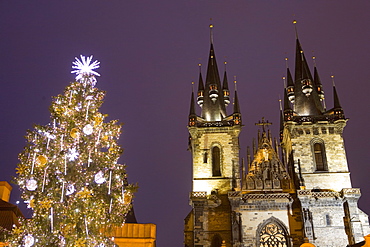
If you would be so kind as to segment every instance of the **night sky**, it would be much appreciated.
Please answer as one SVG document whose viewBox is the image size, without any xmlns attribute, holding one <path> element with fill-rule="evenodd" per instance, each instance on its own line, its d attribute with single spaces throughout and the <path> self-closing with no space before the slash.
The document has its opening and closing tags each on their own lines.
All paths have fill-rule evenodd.
<svg viewBox="0 0 370 247">
<path fill-rule="evenodd" d="M 232 81 L 236 75 L 238 93 L 244 125 L 240 138 L 242 158 L 246 156 L 246 146 L 251 144 L 257 133 L 257 127 L 253 124 L 264 117 L 272 123 L 273 136 L 278 137 L 279 115 L 279 99 L 283 92 L 283 77 L 286 71 L 285 57 L 289 58 L 288 64 L 294 71 L 295 35 L 292 21 L 296 19 L 299 37 L 311 69 L 313 65 L 311 57 L 316 55 L 316 62 L 325 91 L 327 108 L 333 107 L 331 74 L 335 75 L 335 82 L 342 106 L 349 121 L 344 133 L 347 154 L 353 187 L 360 187 L 363 195 L 360 201 L 360 208 L 370 214 L 370 189 L 368 185 L 370 168 L 370 134 L 368 126 L 370 122 L 370 60 L 370 1 L 324 1 L 180 0 L 133 1 L 115 0 L 14 1 L 0 0 L 0 81 L 1 85 L 0 106 L 0 180 L 10 181 L 15 174 L 17 156 L 26 144 L 24 137 L 27 129 L 32 129 L 33 124 L 47 124 L 50 117 L 49 109 L 51 97 L 61 93 L 74 77 L 70 72 L 75 57 L 81 54 L 92 55 L 101 62 L 97 87 L 108 92 L 100 112 L 109 114 L 109 119 L 119 119 L 124 124 L 120 142 L 125 151 L 121 159 L 122 164 L 126 162 L 129 182 L 138 183 L 140 188 L 134 200 L 136 217 L 140 223 L 157 223 L 157 246 L 162 247 L 182 246 L 183 236 L 183 220 L 190 211 L 188 196 L 191 189 L 191 155 L 187 148 L 188 139 L 187 124 L 192 86 L 191 81 L 198 82 L 198 62 L 203 64 L 202 70 L 204 77 L 210 44 L 209 24 L 213 24 L 214 47 L 221 74 L 224 70 L 223 63 L 226 59 L 231 92 L 235 90 Z M 11 199 L 12 204 L 21 199 L 19 191 L 15 187 Z M 230 105 L 227 113 L 233 112 Z"/>
</svg>

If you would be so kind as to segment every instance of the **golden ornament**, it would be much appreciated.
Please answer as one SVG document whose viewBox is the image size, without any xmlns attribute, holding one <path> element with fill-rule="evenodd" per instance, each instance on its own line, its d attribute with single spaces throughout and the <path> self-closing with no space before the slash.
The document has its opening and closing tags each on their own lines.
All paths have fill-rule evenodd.
<svg viewBox="0 0 370 247">
<path fill-rule="evenodd" d="M 51 206 L 52 201 L 50 200 L 46 200 L 44 201 L 40 201 L 40 207 L 44 209 L 49 209 Z"/>
<path fill-rule="evenodd" d="M 110 153 L 115 153 L 115 148 L 111 147 L 108 149 L 109 154 Z"/>
<path fill-rule="evenodd" d="M 107 141 L 108 140 L 108 136 L 106 135 L 105 134 L 102 138 L 103 141 Z"/>
<path fill-rule="evenodd" d="M 18 235 L 22 233 L 24 231 L 18 227 L 14 228 L 13 228 L 12 232 L 14 233 L 12 234 Z"/>
<path fill-rule="evenodd" d="M 30 208 L 34 208 L 35 204 L 35 200 L 34 199 L 30 199 L 32 200 L 29 200 L 29 206 Z"/>
<path fill-rule="evenodd" d="M 54 110 L 57 114 L 61 114 L 63 112 L 63 108 L 59 106 L 55 106 L 54 109 Z"/>
<path fill-rule="evenodd" d="M 78 138 L 79 134 L 80 134 L 78 129 L 77 128 L 73 128 L 70 132 L 70 136 L 75 139 Z"/>
<path fill-rule="evenodd" d="M 47 162 L 48 161 L 47 157 L 43 156 L 45 155 L 40 155 L 36 158 L 35 162 L 37 166 L 44 166 Z"/>
<path fill-rule="evenodd" d="M 20 174 L 24 174 L 26 171 L 26 165 L 22 164 L 19 164 L 17 168 L 16 169 L 16 173 L 22 175 Z"/>
<path fill-rule="evenodd" d="M 95 124 L 94 125 L 95 127 L 99 125 L 103 122 L 104 117 L 101 113 L 97 113 L 94 119 Z"/>
<path fill-rule="evenodd" d="M 82 238 L 81 238 L 77 239 L 77 240 L 74 245 L 76 247 L 85 247 L 86 245 L 86 240 Z"/>
<path fill-rule="evenodd" d="M 130 192 L 126 192 L 124 195 L 124 203 L 126 204 L 130 204 L 132 199 L 132 194 Z"/>
<path fill-rule="evenodd" d="M 83 190 L 80 191 L 76 193 L 79 198 L 87 199 L 88 198 L 92 197 L 92 192 L 84 187 Z"/>
<path fill-rule="evenodd" d="M 67 223 L 67 224 L 61 227 L 61 232 L 62 232 L 64 236 L 71 234 L 74 230 L 76 225 L 71 223 Z"/>
</svg>

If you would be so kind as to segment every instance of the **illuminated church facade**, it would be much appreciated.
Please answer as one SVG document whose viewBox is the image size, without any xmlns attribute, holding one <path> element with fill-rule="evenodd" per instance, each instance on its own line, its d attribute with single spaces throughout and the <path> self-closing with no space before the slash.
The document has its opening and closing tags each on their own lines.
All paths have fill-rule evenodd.
<svg viewBox="0 0 370 247">
<path fill-rule="evenodd" d="M 334 84 L 333 89 L 334 107 L 328 111 L 323 103 L 324 93 L 317 68 L 311 72 L 297 36 L 294 79 L 288 67 L 284 92 L 284 103 L 281 110 L 280 135 L 280 145 L 274 141 L 268 128 L 269 122 L 263 119 L 256 124 L 260 126 L 252 151 L 248 149 L 246 162 L 240 162 L 239 135 L 242 129 L 242 119 L 237 92 L 235 91 L 232 114 L 226 114 L 226 106 L 231 103 L 226 71 L 223 77 L 222 84 L 216 60 L 214 47 L 211 43 L 205 82 L 200 72 L 197 94 L 192 93 L 188 125 L 189 135 L 189 147 L 192 157 L 192 189 L 190 196 L 191 211 L 185 219 L 184 238 L 184 247 L 298 247 L 305 243 L 319 247 L 350 246 L 362 241 L 364 236 L 370 233 L 368 216 L 358 208 L 357 203 L 361 194 L 359 188 L 352 188 L 342 133 L 347 121 Z M 196 102 L 201 108 L 201 115 L 196 114 Z"/>
</svg>

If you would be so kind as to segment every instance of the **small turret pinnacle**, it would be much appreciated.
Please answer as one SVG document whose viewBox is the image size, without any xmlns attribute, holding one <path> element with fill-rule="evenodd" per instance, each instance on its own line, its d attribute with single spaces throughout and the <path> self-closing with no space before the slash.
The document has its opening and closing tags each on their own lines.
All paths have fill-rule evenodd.
<svg viewBox="0 0 370 247">
<path fill-rule="evenodd" d="M 234 82 L 235 88 L 234 104 L 234 108 L 233 110 L 235 110 L 232 112 L 236 113 L 240 113 L 240 108 L 238 99 L 237 90 L 237 82 L 235 78 Z"/>
<path fill-rule="evenodd" d="M 332 78 L 333 86 L 333 91 L 334 105 L 334 109 L 340 109 L 342 108 L 340 103 L 336 88 L 334 80 L 334 75 L 332 75 L 331 78 Z"/>
<path fill-rule="evenodd" d="M 192 91 L 191 98 L 190 109 L 189 113 L 189 117 L 194 116 L 196 115 L 195 110 L 194 95 L 194 88 Z M 194 82 L 192 82 L 192 85 L 194 85 Z"/>
<path fill-rule="evenodd" d="M 224 97 L 225 106 L 229 106 L 228 105 L 230 102 L 230 91 L 229 91 L 227 75 L 226 68 L 227 63 L 225 60 L 224 65 L 225 63 L 225 68 L 223 81 L 223 85 L 222 85 Z"/>
<path fill-rule="evenodd" d="M 197 100 L 197 104 L 201 107 L 203 106 L 204 98 L 204 85 L 201 72 L 201 64 L 198 64 L 199 68 L 199 78 L 198 87 Z"/>
</svg>

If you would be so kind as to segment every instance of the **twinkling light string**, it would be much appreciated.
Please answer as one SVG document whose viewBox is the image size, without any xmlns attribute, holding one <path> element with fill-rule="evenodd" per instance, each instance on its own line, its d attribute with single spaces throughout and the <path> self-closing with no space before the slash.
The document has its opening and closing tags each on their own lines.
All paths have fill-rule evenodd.
<svg viewBox="0 0 370 247">
<path fill-rule="evenodd" d="M 91 157 L 91 150 L 89 150 L 88 161 L 88 167 L 90 167 Z"/>
<path fill-rule="evenodd" d="M 88 230 L 88 225 L 87 220 L 85 215 L 85 227 L 86 231 L 86 235 L 87 237 L 89 233 Z"/>
<path fill-rule="evenodd" d="M 35 160 L 36 156 L 36 153 L 34 153 L 33 158 L 31 172 L 32 175 L 34 171 Z"/>
<path fill-rule="evenodd" d="M 64 172 L 66 176 L 67 174 L 67 154 L 65 154 L 64 161 Z"/>
<path fill-rule="evenodd" d="M 51 224 L 51 232 L 55 231 L 54 230 L 54 218 L 53 220 L 54 214 L 53 216 L 54 212 L 53 214 L 53 208 L 52 206 L 50 210 Z"/>
<path fill-rule="evenodd" d="M 65 183 L 63 180 L 62 187 L 62 192 L 60 202 L 63 202 L 64 198 L 64 191 L 65 187 Z"/>
<path fill-rule="evenodd" d="M 46 176 L 47 168 L 49 167 L 46 167 L 44 171 L 43 182 L 42 188 L 42 192 L 44 192 L 44 189 L 46 180 Z"/>
<path fill-rule="evenodd" d="M 111 184 L 112 174 L 112 170 L 110 170 L 109 173 L 109 182 L 108 195 L 112 194 L 111 193 Z"/>
</svg>

